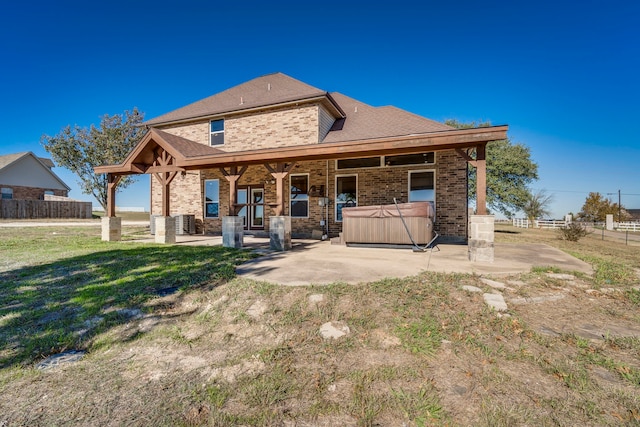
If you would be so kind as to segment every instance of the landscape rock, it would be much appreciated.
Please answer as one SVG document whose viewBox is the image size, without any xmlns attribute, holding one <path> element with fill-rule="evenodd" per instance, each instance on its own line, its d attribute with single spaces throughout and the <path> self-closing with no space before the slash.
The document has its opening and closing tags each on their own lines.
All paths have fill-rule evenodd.
<svg viewBox="0 0 640 427">
<path fill-rule="evenodd" d="M 331 321 L 324 324 L 320 327 L 320 335 L 325 339 L 336 339 L 346 335 L 350 333 L 350 329 L 345 322 L 341 321 Z"/>
<path fill-rule="evenodd" d="M 263 315 L 266 311 L 268 307 L 266 303 L 260 300 L 257 300 L 251 307 L 247 310 L 247 314 L 251 317 L 255 319 L 256 319 Z"/>
<path fill-rule="evenodd" d="M 500 282 L 499 282 L 484 278 L 479 279 L 485 284 L 495 289 L 506 289 L 506 285 Z"/>
<path fill-rule="evenodd" d="M 561 280 L 575 280 L 575 276 L 570 274 L 556 273 L 546 273 L 547 277 L 548 277 Z"/>
<path fill-rule="evenodd" d="M 308 299 L 309 303 L 316 304 L 323 302 L 324 302 L 325 298 L 324 294 L 313 294 L 308 297 Z"/>
<path fill-rule="evenodd" d="M 468 285 L 464 285 L 463 284 L 462 289 L 469 292 L 480 293 L 482 292 L 482 289 L 479 288 L 474 286 Z"/>
<path fill-rule="evenodd" d="M 483 295 L 485 303 L 491 308 L 499 312 L 503 312 L 508 310 L 507 305 L 502 295 L 498 294 L 488 293 L 484 293 Z"/>
<path fill-rule="evenodd" d="M 49 369 L 65 364 L 76 362 L 80 360 L 85 355 L 85 351 L 78 351 L 72 350 L 50 356 L 36 365 L 36 368 L 40 370 L 45 370 Z"/>
</svg>

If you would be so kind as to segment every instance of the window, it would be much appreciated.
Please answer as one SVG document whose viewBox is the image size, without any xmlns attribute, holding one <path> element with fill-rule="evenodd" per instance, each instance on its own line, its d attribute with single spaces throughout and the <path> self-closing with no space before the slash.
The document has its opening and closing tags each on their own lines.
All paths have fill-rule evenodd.
<svg viewBox="0 0 640 427">
<path fill-rule="evenodd" d="M 11 188 L 2 188 L 0 191 L 2 200 L 3 199 L 13 199 L 13 189 Z"/>
<path fill-rule="evenodd" d="M 339 169 L 369 168 L 381 166 L 381 159 L 378 155 L 377 157 L 359 158 L 337 160 L 336 168 Z"/>
<path fill-rule="evenodd" d="M 290 217 L 308 217 L 309 209 L 308 180 L 308 175 L 290 175 Z"/>
<path fill-rule="evenodd" d="M 219 218 L 219 179 L 214 179 L 212 180 L 205 180 L 205 218 Z"/>
<path fill-rule="evenodd" d="M 336 169 L 375 168 L 386 166 L 401 166 L 414 165 L 435 164 L 435 152 L 425 152 L 424 153 L 397 155 L 390 156 L 343 159 L 336 161 Z"/>
<path fill-rule="evenodd" d="M 426 152 L 424 153 L 390 156 L 385 156 L 385 165 L 389 166 L 420 165 L 421 164 L 435 164 L 435 152 Z"/>
<path fill-rule="evenodd" d="M 220 120 L 212 120 L 210 123 L 210 146 L 219 145 L 224 145 L 224 120 Z"/>
<path fill-rule="evenodd" d="M 426 201 L 430 202 L 435 209 L 435 175 L 434 171 L 409 171 L 409 202 Z"/>
<path fill-rule="evenodd" d="M 342 222 L 342 211 L 343 207 L 352 207 L 357 206 L 357 178 L 356 174 L 351 176 L 337 176 L 336 179 L 336 222 Z"/>
</svg>

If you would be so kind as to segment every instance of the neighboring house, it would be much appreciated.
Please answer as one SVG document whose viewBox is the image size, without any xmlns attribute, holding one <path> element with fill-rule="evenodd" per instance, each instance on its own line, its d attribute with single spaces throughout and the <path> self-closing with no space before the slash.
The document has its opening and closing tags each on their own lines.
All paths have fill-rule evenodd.
<svg viewBox="0 0 640 427">
<path fill-rule="evenodd" d="M 54 166 L 53 162 L 49 159 L 38 157 L 31 152 L 23 152 L 19 153 L 6 155 L 0 155 L 0 194 L 2 199 L 31 200 L 44 200 L 45 195 L 49 195 L 67 197 L 70 189 L 52 170 Z"/>
<path fill-rule="evenodd" d="M 390 204 L 400 202 L 429 201 L 435 209 L 435 229 L 440 235 L 457 240 L 466 240 L 468 218 L 467 163 L 478 167 L 478 212 L 485 213 L 485 148 L 487 142 L 506 138 L 507 126 L 459 130 L 391 106 L 374 107 L 339 93 L 320 90 L 281 73 L 276 73 L 257 78 L 145 122 L 149 131 L 123 164 L 98 167 L 95 172 L 109 173 L 111 217 L 115 215 L 115 187 L 122 174 L 151 173 L 151 213 L 165 216 L 179 214 L 195 215 L 198 232 L 220 233 L 224 215 L 242 215 L 247 233 L 268 233 L 270 215 L 291 216 L 292 236 L 301 237 L 321 233 L 333 236 L 342 230 L 342 207 Z M 477 159 L 468 155 L 470 149 L 477 149 Z"/>
<path fill-rule="evenodd" d="M 626 209 L 627 213 L 630 215 L 630 219 L 633 221 L 640 221 L 640 209 Z"/>
</svg>

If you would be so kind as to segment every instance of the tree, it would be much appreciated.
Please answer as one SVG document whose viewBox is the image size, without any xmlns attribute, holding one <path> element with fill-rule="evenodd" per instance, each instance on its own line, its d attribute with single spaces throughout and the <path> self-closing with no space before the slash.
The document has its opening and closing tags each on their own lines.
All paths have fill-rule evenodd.
<svg viewBox="0 0 640 427">
<path fill-rule="evenodd" d="M 613 215 L 614 220 L 618 222 L 627 218 L 628 214 L 624 207 L 619 208 L 617 203 L 612 203 L 609 199 L 605 198 L 599 193 L 595 192 L 591 192 L 587 197 L 581 211 L 578 215 L 579 218 L 585 221 L 592 222 L 606 221 L 606 215 L 611 214 Z"/>
<path fill-rule="evenodd" d="M 57 164 L 74 172 L 80 179 L 79 183 L 83 193 L 93 195 L 106 212 L 107 206 L 107 175 L 94 173 L 94 167 L 104 165 L 121 163 L 140 140 L 145 131 L 139 124 L 143 121 L 144 115 L 135 108 L 131 111 L 126 110 L 122 116 L 118 114 L 111 116 L 106 114 L 101 117 L 100 126 L 96 128 L 93 124 L 88 128 L 67 125 L 56 136 L 42 135 L 41 143 Z M 120 181 L 118 188 L 123 189 L 133 182 L 133 178 L 127 177 Z"/>
<path fill-rule="evenodd" d="M 501 212 L 509 218 L 524 207 L 530 194 L 527 186 L 538 178 L 538 166 L 531 158 L 530 149 L 522 143 L 513 144 L 510 140 L 493 141 L 487 144 L 486 155 L 487 195 L 487 205 L 496 210 Z M 450 126 L 460 129 L 492 126 L 490 122 L 478 122 L 462 123 L 454 119 L 449 119 L 444 122 Z M 469 200 L 475 200 L 477 188 L 476 181 L 476 168 L 469 166 Z"/>
<path fill-rule="evenodd" d="M 548 194 L 543 189 L 535 193 L 530 192 L 527 196 L 525 203 L 521 209 L 530 221 L 550 215 L 550 205 L 553 200 L 553 196 Z"/>
</svg>

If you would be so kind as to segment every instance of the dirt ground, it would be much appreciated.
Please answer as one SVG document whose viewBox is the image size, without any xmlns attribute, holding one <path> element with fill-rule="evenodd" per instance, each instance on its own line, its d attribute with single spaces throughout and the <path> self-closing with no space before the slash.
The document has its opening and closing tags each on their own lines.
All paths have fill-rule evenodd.
<svg viewBox="0 0 640 427">
<path fill-rule="evenodd" d="M 586 238 L 579 243 L 558 241 L 556 235 L 538 230 L 517 231 L 510 228 L 495 234 L 507 243 L 551 244 L 594 265 L 593 273 L 562 271 L 557 267 L 536 267 L 530 273 L 497 274 L 425 272 L 401 279 L 368 280 L 364 283 L 289 287 L 238 277 L 184 288 L 162 285 L 163 294 L 138 305 L 119 306 L 109 298 L 100 313 L 120 313 L 124 320 L 91 332 L 101 318 L 81 319 L 82 330 L 70 329 L 69 334 L 79 334 L 78 345 L 64 350 L 62 359 L 48 359 L 59 350 L 21 351 L 28 356 L 0 368 L 0 427 L 65 425 L 94 426 L 126 425 L 143 426 L 454 426 L 599 426 L 640 425 L 640 255 L 635 247 Z M 63 301 L 52 301 L 57 304 L 39 321 L 38 334 L 50 334 L 45 320 L 77 314 Z M 7 307 L 0 318 L 0 329 L 10 324 L 32 331 L 15 320 L 18 313 Z M 490 309 L 484 298 L 491 295 L 503 298 L 508 308 L 500 312 Z M 10 293 L 34 292 L 31 286 L 17 286 L 0 290 L 11 304 Z M 12 328 L 11 334 L 0 335 L 0 351 L 12 352 L 17 346 L 3 338 L 16 335 Z M 331 339 L 322 334 L 330 326 L 345 335 Z M 28 263 L 28 254 L 21 252 L 20 261 Z M 69 284 L 70 302 L 76 288 Z M 78 291 L 87 283 L 80 281 Z"/>
<path fill-rule="evenodd" d="M 640 425 L 640 316 L 637 303 L 628 297 L 629 290 L 615 287 L 594 289 L 588 278 L 539 272 L 493 278 L 506 286 L 501 290 L 488 285 L 477 276 L 427 273 L 403 280 L 386 280 L 370 284 L 303 287 L 280 287 L 238 278 L 224 285 L 157 298 L 128 323 L 86 343 L 89 352 L 79 361 L 42 370 L 31 367 L 6 369 L 0 374 L 0 425 L 230 425 L 335 426 L 377 425 L 381 426 L 430 425 L 492 426 L 501 425 Z M 349 333 L 338 339 L 324 339 L 318 328 L 331 321 L 347 325 Z M 487 309 L 482 293 L 503 294 L 509 310 L 501 314 Z M 478 287 L 482 292 L 463 290 L 464 285 Z"/>
</svg>

